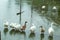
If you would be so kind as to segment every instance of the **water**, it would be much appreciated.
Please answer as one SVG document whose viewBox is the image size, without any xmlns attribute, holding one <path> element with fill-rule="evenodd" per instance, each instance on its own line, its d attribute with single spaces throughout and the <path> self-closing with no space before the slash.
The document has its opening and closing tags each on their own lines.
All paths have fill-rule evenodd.
<svg viewBox="0 0 60 40">
<path fill-rule="evenodd" d="M 1 40 L 57 40 L 57 39 L 60 40 L 60 31 L 59 30 L 60 30 L 60 25 L 56 25 L 54 27 L 55 28 L 54 30 L 55 30 L 53 38 L 48 38 L 48 29 L 49 28 L 52 21 L 52 19 L 50 19 L 51 15 L 49 16 L 49 21 L 46 16 L 48 13 L 51 13 L 51 11 L 50 11 L 51 9 L 50 8 L 51 8 L 51 4 L 47 6 L 46 4 L 44 4 L 45 5 L 48 7 L 45 9 L 49 11 L 44 12 L 47 13 L 46 15 L 45 14 L 41 14 L 41 12 L 39 8 L 39 5 L 41 4 L 42 5 L 44 2 L 40 0 L 40 1 L 39 0 L 36 1 L 36 0 L 35 0 L 35 2 L 33 3 L 32 23 L 34 23 L 36 25 L 37 28 L 35 34 L 30 34 L 29 28 L 30 28 L 30 25 L 31 25 L 31 0 L 22 0 L 22 8 L 21 8 L 22 11 L 24 11 L 21 16 L 22 18 L 21 18 L 21 25 L 24 25 L 24 23 L 26 20 L 28 23 L 27 23 L 27 27 L 26 29 L 25 32 L 21 33 L 17 31 L 11 30 L 11 28 L 9 26 L 8 29 L 4 29 L 4 25 L 3 24 L 5 21 L 8 21 L 10 25 L 11 22 L 14 22 L 14 23 L 20 23 L 20 16 L 18 15 L 17 17 L 16 13 L 18 13 L 20 11 L 20 2 L 19 2 L 20 0 L 0 0 L 0 30 L 1 30 Z M 45 35 L 40 35 L 40 30 L 39 30 L 39 26 L 43 25 L 46 28 Z M 45 1 L 45 3 L 50 1 Z M 39 4 L 39 2 L 42 2 Z M 37 6 L 38 3 L 39 5 Z M 35 3 L 35 2 L 37 2 Z M 41 9 L 41 10 L 43 10 Z M 39 2 L 38 1 L 39 1 Z M 43 2 L 43 3 L 42 3 Z M 40 12 L 39 11 L 40 11 Z"/>
</svg>

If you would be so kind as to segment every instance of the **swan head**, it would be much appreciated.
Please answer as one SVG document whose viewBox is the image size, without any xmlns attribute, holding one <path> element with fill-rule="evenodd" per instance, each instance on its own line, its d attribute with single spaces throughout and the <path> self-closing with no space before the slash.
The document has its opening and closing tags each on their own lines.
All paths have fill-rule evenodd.
<svg viewBox="0 0 60 40">
<path fill-rule="evenodd" d="M 40 26 L 41 29 L 43 26 Z"/>
<path fill-rule="evenodd" d="M 53 23 L 52 21 L 51 25 L 55 24 Z"/>
<path fill-rule="evenodd" d="M 24 22 L 27 23 L 27 21 Z"/>
<path fill-rule="evenodd" d="M 55 25 L 54 21 L 53 23 L 52 21 L 51 25 Z"/>
<path fill-rule="evenodd" d="M 40 26 L 40 28 L 45 28 L 42 26 Z"/>
</svg>

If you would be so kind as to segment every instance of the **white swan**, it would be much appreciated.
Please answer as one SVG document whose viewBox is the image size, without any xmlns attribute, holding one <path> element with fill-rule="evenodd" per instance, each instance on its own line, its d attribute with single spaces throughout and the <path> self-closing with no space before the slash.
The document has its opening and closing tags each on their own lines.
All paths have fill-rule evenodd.
<svg viewBox="0 0 60 40">
<path fill-rule="evenodd" d="M 12 28 L 13 28 L 18 24 L 15 23 L 11 23 L 10 26 Z"/>
<path fill-rule="evenodd" d="M 51 28 L 50 26 L 48 30 L 49 36 L 53 36 L 54 31 L 53 27 L 54 23 L 51 23 Z"/>
<path fill-rule="evenodd" d="M 52 10 L 53 8 L 54 10 L 57 9 L 56 6 L 53 6 Z"/>
<path fill-rule="evenodd" d="M 30 29 L 31 33 L 34 33 L 36 29 L 36 27 L 33 23 Z"/>
<path fill-rule="evenodd" d="M 16 30 L 20 30 L 18 29 L 22 26 L 21 25 L 16 23 L 12 23 L 11 22 L 10 27 Z"/>
<path fill-rule="evenodd" d="M 45 9 L 46 6 L 44 6 L 46 5 L 42 6 L 42 9 Z"/>
<path fill-rule="evenodd" d="M 18 24 L 15 26 L 15 30 L 19 30 L 21 26 L 22 25 Z"/>
<path fill-rule="evenodd" d="M 6 27 L 8 27 L 9 23 L 10 22 L 5 22 L 4 25 Z"/>
<path fill-rule="evenodd" d="M 40 26 L 40 30 L 41 34 L 44 34 L 45 30 L 46 29 L 42 26 Z"/>
</svg>

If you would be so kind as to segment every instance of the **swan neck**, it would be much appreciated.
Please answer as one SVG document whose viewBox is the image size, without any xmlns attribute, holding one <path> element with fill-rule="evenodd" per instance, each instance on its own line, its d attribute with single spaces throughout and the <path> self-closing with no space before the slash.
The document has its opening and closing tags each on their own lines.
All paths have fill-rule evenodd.
<svg viewBox="0 0 60 40">
<path fill-rule="evenodd" d="M 24 25 L 26 26 L 26 21 Z"/>
</svg>

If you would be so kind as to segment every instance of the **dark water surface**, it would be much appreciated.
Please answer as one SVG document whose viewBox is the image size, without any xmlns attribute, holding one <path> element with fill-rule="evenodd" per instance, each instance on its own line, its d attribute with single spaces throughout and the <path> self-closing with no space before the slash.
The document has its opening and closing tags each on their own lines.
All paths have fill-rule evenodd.
<svg viewBox="0 0 60 40">
<path fill-rule="evenodd" d="M 21 6 L 22 6 L 21 10 L 24 11 L 21 16 L 22 18 L 21 18 L 21 25 L 23 25 L 25 21 L 28 21 L 28 23 L 27 23 L 27 27 L 26 29 L 25 32 L 22 33 L 18 31 L 11 30 L 9 26 L 8 29 L 4 29 L 4 25 L 3 24 L 5 21 L 8 21 L 9 22 L 9 25 L 11 22 L 18 23 L 20 22 L 20 16 L 19 15 L 17 16 L 16 13 L 18 13 L 20 11 L 20 0 L 0 0 L 0 30 L 1 30 L 1 40 L 60 40 L 60 25 L 57 24 L 57 25 L 54 26 L 55 29 L 54 30 L 56 31 L 54 32 L 53 38 L 50 38 L 48 37 L 48 29 L 50 27 L 51 22 L 53 22 L 53 21 L 55 22 L 59 20 L 56 20 L 57 17 L 59 19 L 59 15 L 58 14 L 59 14 L 59 1 L 58 0 L 57 1 L 55 0 L 55 1 L 51 1 L 51 0 L 48 1 L 48 0 L 45 1 L 45 0 L 35 0 L 33 1 L 33 4 L 31 4 L 32 3 L 32 0 L 22 0 Z M 29 28 L 30 28 L 30 25 L 31 25 L 31 5 L 33 5 L 33 9 L 32 10 L 33 11 L 33 14 L 32 14 L 32 23 L 34 23 L 36 26 L 37 28 L 35 34 L 30 34 Z M 40 30 L 39 30 L 39 26 L 43 25 L 46 28 L 45 35 L 40 35 Z M 57 6 L 57 9 L 54 16 L 50 14 L 52 13 L 52 8 L 53 6 Z M 46 9 L 45 9 L 45 12 L 42 14 L 41 11 L 44 11 L 44 10 L 41 9 L 41 7 L 42 5 L 46 5 Z M 55 3 L 53 4 L 53 3 Z M 57 16 L 58 15 L 58 16 Z M 53 18 L 54 18 L 54 19 Z M 56 20 L 56 21 L 55 21 Z M 58 22 L 57 22 L 58 23 Z"/>
</svg>

